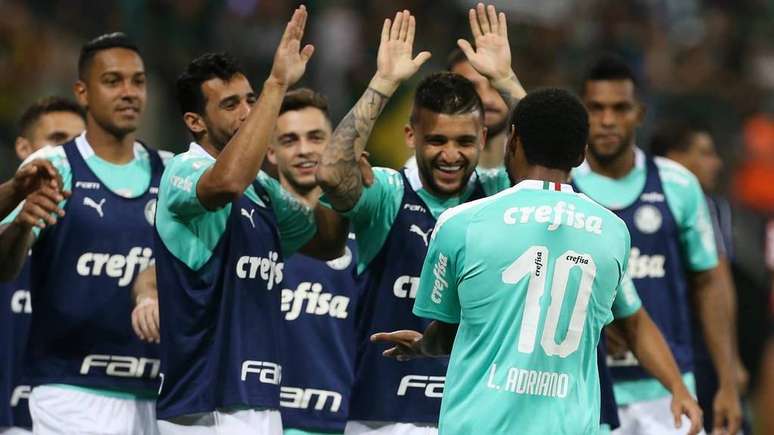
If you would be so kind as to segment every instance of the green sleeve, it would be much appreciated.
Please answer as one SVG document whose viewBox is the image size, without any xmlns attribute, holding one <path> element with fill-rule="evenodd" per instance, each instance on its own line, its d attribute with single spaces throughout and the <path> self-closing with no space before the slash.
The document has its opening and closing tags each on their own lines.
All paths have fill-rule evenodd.
<svg viewBox="0 0 774 435">
<path fill-rule="evenodd" d="M 59 173 L 62 179 L 63 185 L 63 190 L 69 191 L 72 190 L 72 172 L 64 150 L 61 146 L 51 146 L 50 145 L 42 148 L 32 154 L 19 166 L 20 168 L 33 160 L 40 159 L 44 159 L 49 160 Z M 0 224 L 7 224 L 11 222 L 17 217 L 21 210 L 23 203 L 21 203 L 9 214 L 0 222 Z M 32 230 L 36 239 L 40 232 L 40 228 L 34 226 Z M 59 207 L 63 209 L 68 201 L 65 199 L 59 203 Z"/>
<path fill-rule="evenodd" d="M 385 242 L 399 211 L 403 198 L 403 179 L 399 172 L 387 168 L 373 167 L 374 177 L 374 183 L 370 187 L 364 188 L 361 197 L 352 209 L 342 214 L 350 220 L 355 234 L 358 246 L 358 273 L 362 273 L 367 266 L 378 254 Z M 331 207 L 324 196 L 321 201 L 325 206 Z"/>
<path fill-rule="evenodd" d="M 641 308 L 642 304 L 635 287 L 631 279 L 628 274 L 626 274 L 618 287 L 612 307 L 613 316 L 617 319 L 625 318 L 631 316 Z"/>
<path fill-rule="evenodd" d="M 717 266 L 718 261 L 713 229 L 705 196 L 697 179 L 687 170 L 675 163 L 660 160 L 661 177 L 664 182 L 664 188 L 667 202 L 677 222 L 683 255 L 689 269 L 693 271 L 701 271 L 711 269 Z"/>
<path fill-rule="evenodd" d="M 488 196 L 496 194 L 511 187 L 511 183 L 505 167 L 501 166 L 502 167 L 491 169 L 477 169 L 477 172 L 485 193 Z"/>
<path fill-rule="evenodd" d="M 160 183 L 155 224 L 160 237 L 169 251 L 192 270 L 198 270 L 211 258 L 212 252 L 225 230 L 231 208 L 231 204 L 214 211 L 209 211 L 201 204 L 196 193 L 196 187 L 200 178 L 214 162 L 211 158 L 182 155 L 172 159 L 168 162 Z"/>
<path fill-rule="evenodd" d="M 277 221 L 283 255 L 287 258 L 297 251 L 313 238 L 317 230 L 312 209 L 303 204 L 282 188 L 279 182 L 265 173 L 260 172 L 257 179 L 269 195 Z"/>
<path fill-rule="evenodd" d="M 464 264 L 464 249 L 467 227 L 460 218 L 446 220 L 442 214 L 433 233 L 420 277 L 420 281 L 414 306 L 413 313 L 418 316 L 442 321 L 448 323 L 460 323 L 461 309 L 458 288 Z"/>
</svg>

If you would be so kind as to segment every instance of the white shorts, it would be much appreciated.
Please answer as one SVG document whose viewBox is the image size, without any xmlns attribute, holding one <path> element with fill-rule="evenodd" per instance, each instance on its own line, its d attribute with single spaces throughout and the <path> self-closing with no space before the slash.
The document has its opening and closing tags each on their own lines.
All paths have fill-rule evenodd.
<svg viewBox="0 0 774 435">
<path fill-rule="evenodd" d="M 627 405 L 619 405 L 619 411 L 620 427 L 612 432 L 613 435 L 682 435 L 687 433 L 691 425 L 690 421 L 687 416 L 682 416 L 682 424 L 680 429 L 676 429 L 674 425 L 674 420 L 670 408 L 672 399 L 670 395 L 655 400 L 632 403 Z M 699 434 L 704 434 L 703 429 Z"/>
<path fill-rule="evenodd" d="M 158 426 L 161 435 L 283 435 L 281 415 L 278 410 L 249 410 L 218 411 L 178 417 L 168 420 L 158 420 Z"/>
<path fill-rule="evenodd" d="M 45 385 L 33 388 L 28 402 L 33 423 L 33 434 L 38 435 L 141 435 L 158 435 L 155 414 L 155 400 L 136 400 L 104 396 L 80 390 Z"/>
<path fill-rule="evenodd" d="M 438 425 L 411 423 L 368 422 L 362 421 L 348 421 L 343 435 L 438 435 Z"/>
<path fill-rule="evenodd" d="M 0 427 L 0 435 L 32 435 L 31 431 L 27 429 L 18 427 Z"/>
</svg>

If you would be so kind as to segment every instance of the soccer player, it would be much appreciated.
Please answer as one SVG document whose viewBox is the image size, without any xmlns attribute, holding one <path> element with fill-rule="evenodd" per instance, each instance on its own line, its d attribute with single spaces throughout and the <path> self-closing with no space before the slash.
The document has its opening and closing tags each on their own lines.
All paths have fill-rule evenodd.
<svg viewBox="0 0 774 435">
<path fill-rule="evenodd" d="M 573 172 L 573 180 L 582 192 L 616 212 L 627 224 L 632 235 L 632 253 L 629 271 L 645 307 L 666 338 L 688 385 L 693 386 L 693 356 L 690 319 L 691 301 L 695 302 L 697 316 L 700 320 L 704 336 L 720 379 L 720 387 L 715 398 L 713 427 L 735 433 L 739 426 L 740 414 L 736 385 L 731 322 L 718 269 L 712 230 L 703 193 L 694 176 L 680 166 L 667 160 L 647 156 L 635 146 L 635 129 L 640 125 L 644 112 L 634 76 L 625 64 L 616 58 L 608 56 L 599 60 L 591 69 L 585 80 L 581 94 L 590 115 L 589 147 L 586 162 Z M 612 362 L 616 397 L 621 407 L 621 433 L 681 433 L 686 429 L 675 430 L 667 390 L 642 370 L 636 359 L 629 354 Z"/>
<path fill-rule="evenodd" d="M 27 160 L 42 158 L 49 160 L 61 175 L 62 187 L 35 202 L 29 196 L 20 210 L 6 218 L 7 226 L 0 235 L 0 268 L 6 277 L 16 275 L 32 245 L 30 290 L 34 306 L 25 361 L 26 374 L 33 387 L 29 402 L 35 433 L 156 433 L 154 398 L 158 388 L 159 363 L 156 347 L 133 338 L 129 319 L 129 294 L 133 277 L 153 260 L 152 212 L 163 167 L 161 155 L 136 141 L 136 133 L 146 102 L 146 79 L 144 65 L 137 48 L 124 34 L 114 33 L 96 38 L 83 46 L 78 61 L 78 79 L 73 88 L 79 105 L 87 108 L 86 132 L 62 146 L 47 146 L 32 154 Z M 59 208 L 58 215 L 38 220 L 40 202 L 47 206 Z M 66 200 L 64 192 L 73 192 Z"/>
<path fill-rule="evenodd" d="M 738 388 L 741 393 L 745 387 L 747 376 L 741 361 L 736 343 L 736 291 L 731 273 L 730 262 L 733 258 L 733 250 L 731 210 L 727 200 L 714 194 L 722 165 L 722 161 L 717 154 L 712 136 L 706 129 L 685 123 L 666 124 L 654 134 L 650 144 L 650 149 L 653 154 L 678 162 L 695 175 L 705 194 L 712 221 L 718 255 L 718 268 L 725 281 L 723 286 L 732 317 L 734 352 L 737 363 Z M 718 388 L 718 379 L 710 356 L 701 334 L 694 334 L 694 372 L 696 380 L 696 392 L 700 404 L 705 411 L 705 428 L 709 433 L 713 419 L 713 401 Z"/>
<path fill-rule="evenodd" d="M 595 433 L 599 427 L 599 385 L 596 358 L 601 328 L 612 320 L 612 303 L 624 279 L 629 253 L 629 235 L 625 224 L 611 212 L 573 190 L 567 181 L 570 169 L 583 161 L 588 131 L 588 116 L 581 102 L 564 90 L 548 89 L 532 92 L 517 105 L 512 117 L 512 132 L 504 163 L 516 186 L 494 196 L 453 208 L 442 215 L 437 223 L 420 279 L 414 314 L 433 320 L 423 332 L 401 331 L 374 338 L 395 340 L 398 344 L 384 353 L 403 361 L 418 356 L 434 356 L 451 354 L 440 419 L 440 434 L 486 433 L 491 434 L 580 434 Z"/>
<path fill-rule="evenodd" d="M 5 356 L 0 362 L 0 396 L 2 400 L 0 408 L 0 434 L 24 433 L 32 427 L 27 400 L 31 389 L 22 378 L 24 349 L 26 344 L 31 312 L 31 303 L 29 289 L 29 267 L 26 263 L 16 280 L 0 284 L 0 325 L 3 325 L 0 337 L 0 348 Z M 74 102 L 60 97 L 48 97 L 35 102 L 24 111 L 19 122 L 19 135 L 15 142 L 15 151 L 20 160 L 24 161 L 30 154 L 47 145 L 56 145 L 70 141 L 85 129 L 84 110 Z M 12 208 L 38 188 L 39 181 L 59 180 L 59 174 L 48 160 L 38 159 L 24 166 L 7 185 L 17 193 L 7 198 L 15 198 L 4 207 L 0 205 L 0 219 L 4 218 Z"/>
<path fill-rule="evenodd" d="M 157 408 L 160 431 L 164 434 L 241 433 L 282 434 L 282 425 L 279 410 L 282 342 L 280 312 L 284 262 L 283 257 L 299 250 L 319 257 L 336 258 L 343 252 L 347 234 L 345 226 L 328 231 L 321 208 L 316 216 L 260 170 L 286 89 L 301 77 L 314 48 L 310 45 L 299 48 L 307 17 L 305 6 L 296 9 L 278 46 L 271 71 L 258 98 L 233 58 L 225 54 L 205 54 L 193 60 L 177 80 L 178 100 L 185 124 L 195 138 L 188 151 L 172 159 L 161 182 L 156 220 L 157 274 L 163 381 Z"/>
<path fill-rule="evenodd" d="M 427 51 L 412 57 L 415 21 L 408 11 L 401 11 L 391 20 L 385 19 L 377 61 L 377 72 L 362 97 L 335 130 L 330 144 L 323 153 L 317 176 L 333 208 L 351 219 L 359 248 L 358 271 L 368 276 L 358 312 L 358 346 L 349 420 L 345 433 L 435 433 L 446 366 L 444 360 L 428 360 L 402 364 L 383 358 L 379 349 L 368 340 L 374 332 L 395 328 L 422 329 L 427 323 L 411 314 L 421 266 L 436 219 L 447 208 L 493 193 L 508 185 L 507 177 L 484 179 L 475 169 L 486 139 L 483 108 L 472 82 L 453 73 L 435 73 L 422 81 L 416 90 L 411 118 L 406 128 L 406 142 L 415 152 L 417 166 L 399 171 L 375 167 L 373 186 L 363 188 L 356 158 L 362 153 L 373 125 L 384 106 L 401 82 L 413 75 L 430 56 Z M 511 77 L 509 56 L 501 77 Z"/>
<path fill-rule="evenodd" d="M 350 239 L 344 255 L 327 263 L 302 254 L 296 254 L 286 259 L 281 297 L 281 317 L 284 322 L 284 329 L 280 335 L 288 352 L 282 362 L 281 411 L 285 435 L 323 433 L 343 433 L 349 408 L 349 395 L 354 374 L 355 316 L 359 286 L 356 276 L 356 243 Z M 315 173 L 322 153 L 330 140 L 332 130 L 325 97 L 307 88 L 290 91 L 284 98 L 276 124 L 273 142 L 266 157 L 277 167 L 281 186 L 308 206 L 315 207 L 322 192 L 315 180 Z"/>
</svg>

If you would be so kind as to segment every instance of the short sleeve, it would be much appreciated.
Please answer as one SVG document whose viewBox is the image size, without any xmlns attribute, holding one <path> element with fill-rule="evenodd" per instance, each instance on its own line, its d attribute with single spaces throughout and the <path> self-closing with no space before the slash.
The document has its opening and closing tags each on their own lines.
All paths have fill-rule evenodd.
<svg viewBox="0 0 774 435">
<path fill-rule="evenodd" d="M 450 220 L 445 220 L 443 214 L 436 225 L 420 277 L 420 281 L 413 311 L 416 316 L 442 321 L 448 323 L 460 323 L 461 309 L 458 287 L 464 264 L 464 253 L 463 249 L 466 236 L 466 231 L 459 218 Z"/>
<path fill-rule="evenodd" d="M 613 316 L 617 319 L 625 318 L 630 316 L 637 312 L 642 307 L 642 303 L 635 288 L 634 284 L 628 274 L 625 274 L 618 287 L 615 298 L 614 297 L 612 308 Z"/>
<path fill-rule="evenodd" d="M 174 158 L 168 162 L 160 188 L 160 196 L 165 197 L 165 206 L 170 213 L 182 221 L 188 220 L 209 212 L 200 201 L 197 195 L 197 184 L 203 174 L 214 164 L 214 160 L 206 157 L 190 156 Z"/>
<path fill-rule="evenodd" d="M 686 211 L 684 218 L 680 224 L 681 244 L 690 269 L 694 271 L 708 270 L 717 266 L 718 261 L 713 227 L 706 200 L 700 186 L 696 180 L 692 179 L 691 187 L 685 191 Z"/>
<path fill-rule="evenodd" d="M 317 231 L 312 209 L 302 203 L 281 187 L 280 183 L 276 180 L 261 171 L 257 179 L 269 196 L 272 203 L 272 208 L 276 217 L 284 257 L 288 257 L 297 251 L 313 238 Z"/>
</svg>

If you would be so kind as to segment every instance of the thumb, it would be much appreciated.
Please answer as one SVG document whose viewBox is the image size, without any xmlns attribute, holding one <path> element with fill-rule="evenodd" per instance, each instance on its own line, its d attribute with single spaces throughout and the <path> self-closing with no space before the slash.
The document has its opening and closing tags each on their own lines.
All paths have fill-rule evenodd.
<svg viewBox="0 0 774 435">
<path fill-rule="evenodd" d="M 457 42 L 458 47 L 462 50 L 465 55 L 469 60 L 473 57 L 475 56 L 475 51 L 471 45 L 467 40 L 463 39 L 458 39 Z"/>
<path fill-rule="evenodd" d="M 423 51 L 418 54 L 412 61 L 413 62 L 415 66 L 420 67 L 429 59 L 431 58 L 431 53 L 428 51 Z"/>
<path fill-rule="evenodd" d="M 300 51 L 300 56 L 303 62 L 307 62 L 311 57 L 314 52 L 314 46 L 310 44 L 308 44 Z"/>
<path fill-rule="evenodd" d="M 683 408 L 681 404 L 677 403 L 672 405 L 672 409 L 671 410 L 673 415 L 674 425 L 677 429 L 681 428 L 682 423 L 682 419 L 681 419 L 683 411 Z"/>
</svg>

